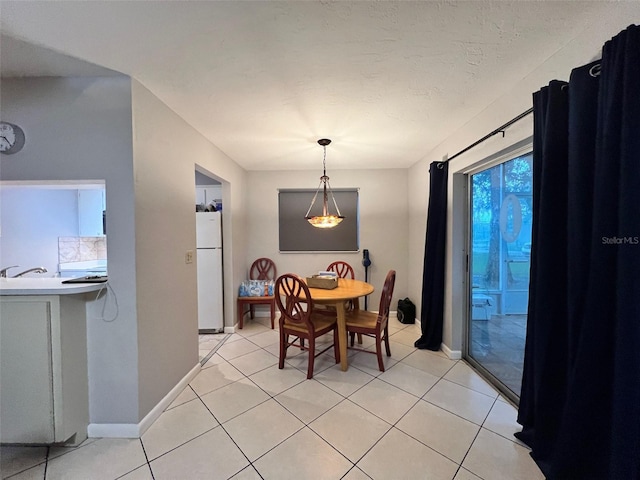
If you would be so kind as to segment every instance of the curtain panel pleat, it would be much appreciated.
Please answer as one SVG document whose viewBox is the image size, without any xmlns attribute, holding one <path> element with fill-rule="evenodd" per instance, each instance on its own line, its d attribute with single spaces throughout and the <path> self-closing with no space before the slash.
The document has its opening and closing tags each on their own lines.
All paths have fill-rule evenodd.
<svg viewBox="0 0 640 480">
<path fill-rule="evenodd" d="M 414 344 L 416 348 L 437 351 L 441 349 L 443 326 L 446 239 L 448 162 L 432 162 L 430 166 L 430 185 L 425 248 L 421 305 L 421 336 Z"/>
<path fill-rule="evenodd" d="M 524 368 L 518 419 L 523 428 L 516 436 L 532 447 L 532 456 L 548 479 L 640 479 L 640 27 L 632 25 L 604 45 L 602 60 L 573 70 L 568 84 L 554 81 L 534 95 L 534 200 L 530 290 Z"/>
</svg>

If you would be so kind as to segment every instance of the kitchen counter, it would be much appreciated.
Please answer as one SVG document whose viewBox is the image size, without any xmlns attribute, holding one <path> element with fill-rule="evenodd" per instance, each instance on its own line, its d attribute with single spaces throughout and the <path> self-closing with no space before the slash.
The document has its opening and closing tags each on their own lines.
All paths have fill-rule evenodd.
<svg viewBox="0 0 640 480">
<path fill-rule="evenodd" d="M 20 277 L 18 278 L 0 278 L 0 296 L 4 296 L 11 295 L 15 296 L 38 295 L 62 295 L 79 294 L 93 292 L 106 287 L 106 283 L 67 284 L 61 282 L 67 279 L 63 278 L 36 278 Z"/>
<path fill-rule="evenodd" d="M 4 444 L 57 444 L 77 445 L 86 439 L 89 421 L 87 355 L 87 303 L 94 300 L 98 291 L 105 287 L 106 283 L 63 284 L 64 278 L 0 278 L 0 360 L 2 379 L 0 394 L 0 438 Z"/>
</svg>

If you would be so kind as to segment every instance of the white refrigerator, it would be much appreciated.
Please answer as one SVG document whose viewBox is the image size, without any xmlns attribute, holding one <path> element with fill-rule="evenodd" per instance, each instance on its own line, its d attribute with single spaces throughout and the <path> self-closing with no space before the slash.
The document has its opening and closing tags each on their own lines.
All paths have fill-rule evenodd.
<svg viewBox="0 0 640 480">
<path fill-rule="evenodd" d="M 223 299 L 222 246 L 221 223 L 221 212 L 196 212 L 197 253 L 196 257 L 197 263 L 198 305 L 198 329 L 207 333 L 215 333 L 224 331 L 223 310 Z"/>
</svg>

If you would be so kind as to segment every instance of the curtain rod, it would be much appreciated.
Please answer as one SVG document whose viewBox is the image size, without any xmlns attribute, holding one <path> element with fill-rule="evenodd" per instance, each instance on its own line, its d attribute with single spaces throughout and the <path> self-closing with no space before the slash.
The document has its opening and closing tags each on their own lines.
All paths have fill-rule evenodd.
<svg viewBox="0 0 640 480">
<path fill-rule="evenodd" d="M 502 132 L 504 137 L 504 130 L 507 128 L 533 112 L 533 108 L 531 108 L 494 130 L 490 133 L 486 135 L 472 144 L 468 146 L 454 155 L 441 162 L 446 163 L 461 155 L 471 149 L 495 135 Z"/>
</svg>

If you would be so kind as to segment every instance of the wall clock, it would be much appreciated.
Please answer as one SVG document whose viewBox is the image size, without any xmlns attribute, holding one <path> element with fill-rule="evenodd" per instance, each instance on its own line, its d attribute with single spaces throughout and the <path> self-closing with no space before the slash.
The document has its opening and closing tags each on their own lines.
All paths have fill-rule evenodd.
<svg viewBox="0 0 640 480">
<path fill-rule="evenodd" d="M 2 121 L 0 121 L 0 153 L 7 154 L 11 154 L 16 153 L 22 149 L 25 143 L 25 138 L 24 131 L 17 125 Z"/>
</svg>

